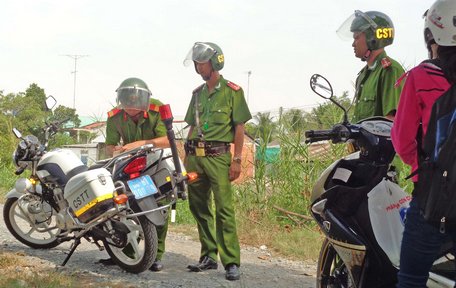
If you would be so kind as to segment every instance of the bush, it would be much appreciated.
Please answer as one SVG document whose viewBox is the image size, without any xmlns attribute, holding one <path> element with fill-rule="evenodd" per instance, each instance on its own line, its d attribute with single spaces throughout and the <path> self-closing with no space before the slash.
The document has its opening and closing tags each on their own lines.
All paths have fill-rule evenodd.
<svg viewBox="0 0 456 288">
<path fill-rule="evenodd" d="M 0 197 L 0 202 L 3 203 L 5 199 L 4 197 L 14 186 L 15 182 L 19 177 L 14 174 L 15 168 L 12 164 L 8 164 L 0 163 Z"/>
</svg>

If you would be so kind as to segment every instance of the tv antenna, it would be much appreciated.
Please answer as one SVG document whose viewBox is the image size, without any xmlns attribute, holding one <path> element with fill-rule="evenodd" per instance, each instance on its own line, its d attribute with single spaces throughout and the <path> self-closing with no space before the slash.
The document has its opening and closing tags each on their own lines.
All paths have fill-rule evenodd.
<svg viewBox="0 0 456 288">
<path fill-rule="evenodd" d="M 247 74 L 248 81 L 247 86 L 247 104 L 249 104 L 249 99 L 250 83 L 250 77 L 252 73 L 252 71 L 250 70 L 246 72 Z"/>
<path fill-rule="evenodd" d="M 84 55 L 70 54 L 66 54 L 61 56 L 66 56 L 71 58 L 74 59 L 74 71 L 70 72 L 73 74 L 74 74 L 74 79 L 73 96 L 73 109 L 77 109 L 75 108 L 76 90 L 76 83 L 77 65 L 77 60 L 84 57 L 88 57 L 90 55 Z"/>
</svg>

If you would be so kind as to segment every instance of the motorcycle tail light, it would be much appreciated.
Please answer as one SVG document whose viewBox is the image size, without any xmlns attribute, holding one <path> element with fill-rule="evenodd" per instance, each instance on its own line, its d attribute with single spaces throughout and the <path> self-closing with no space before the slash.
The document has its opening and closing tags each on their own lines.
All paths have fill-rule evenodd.
<svg viewBox="0 0 456 288">
<path fill-rule="evenodd" d="M 141 173 L 146 167 L 146 156 L 143 156 L 136 158 L 132 161 L 126 165 L 126 166 L 123 170 L 124 173 L 128 174 L 130 179 L 133 179 L 139 177 Z"/>
</svg>

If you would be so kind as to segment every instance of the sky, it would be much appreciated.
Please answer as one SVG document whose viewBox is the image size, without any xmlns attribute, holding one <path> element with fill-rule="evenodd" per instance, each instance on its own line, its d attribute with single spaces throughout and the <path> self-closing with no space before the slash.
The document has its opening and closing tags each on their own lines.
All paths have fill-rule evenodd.
<svg viewBox="0 0 456 288">
<path fill-rule="evenodd" d="M 225 67 L 220 73 L 227 79 L 243 87 L 252 115 L 261 112 L 277 113 L 280 107 L 308 109 L 325 102 L 310 90 L 309 79 L 314 72 L 323 75 L 331 82 L 337 96 L 346 91 L 353 97 L 355 77 L 365 64 L 355 57 L 349 40 L 343 40 L 334 32 L 356 10 L 366 11 L 377 10 L 389 15 L 395 26 L 395 42 L 386 48 L 387 53 L 409 70 L 427 57 L 423 36 L 423 12 L 432 5 L 433 0 L 284 0 L 280 1 L 254 0 L 211 1 L 205 0 L 128 0 L 1 0 L 0 21 L 0 89 L 4 94 L 24 92 L 30 84 L 35 83 L 45 90 L 46 95 L 53 95 L 59 104 L 73 108 L 73 101 L 79 115 L 103 119 L 116 103 L 116 89 L 123 80 L 130 77 L 139 77 L 147 83 L 154 97 L 171 106 L 175 120 L 183 120 L 191 97 L 191 91 L 204 82 L 191 66 L 185 67 L 182 62 L 195 41 L 217 42 L 225 54 Z M 85 55 L 77 60 L 76 86 L 74 80 L 75 60 L 67 55 Z"/>
</svg>

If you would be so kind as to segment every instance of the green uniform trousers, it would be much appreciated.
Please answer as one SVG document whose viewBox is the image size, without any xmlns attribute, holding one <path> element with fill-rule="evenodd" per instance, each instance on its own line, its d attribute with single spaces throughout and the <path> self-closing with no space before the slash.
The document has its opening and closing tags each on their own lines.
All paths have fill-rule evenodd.
<svg viewBox="0 0 456 288">
<path fill-rule="evenodd" d="M 165 224 L 162 226 L 156 226 L 157 233 L 158 239 L 158 246 L 157 255 L 155 260 L 161 260 L 163 255 L 165 251 L 165 241 L 168 229 L 168 219 L 165 219 Z"/>
<path fill-rule="evenodd" d="M 194 182 L 190 183 L 188 189 L 189 193 L 188 197 L 190 209 L 197 223 L 199 238 L 201 245 L 201 257 L 208 256 L 216 261 L 218 252 L 223 266 L 230 264 L 240 265 L 240 249 L 239 242 L 236 230 L 236 224 L 231 183 L 229 180 L 229 170 L 231 162 L 231 153 L 226 153 L 215 157 L 208 156 L 204 157 L 188 156 L 186 168 L 188 172 L 198 172 L 198 179 Z M 215 221 L 212 200 L 214 198 L 215 208 Z"/>
</svg>

